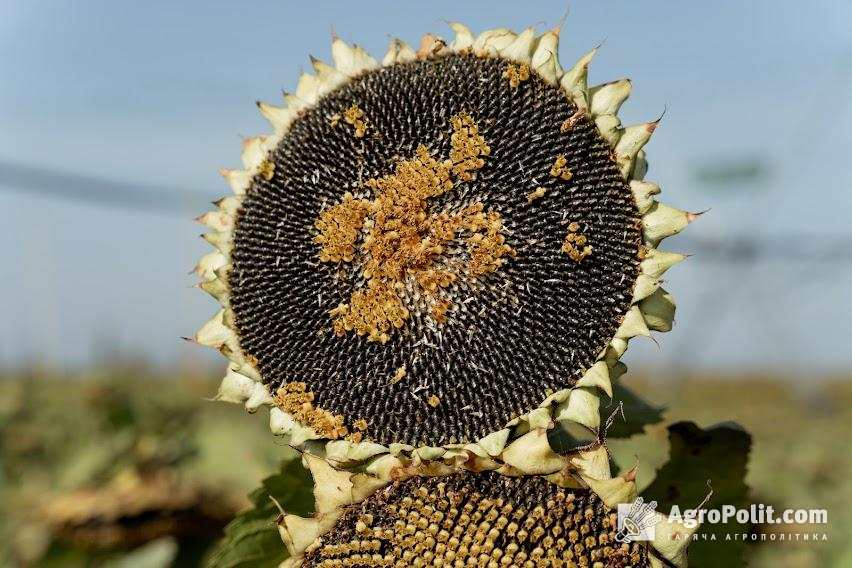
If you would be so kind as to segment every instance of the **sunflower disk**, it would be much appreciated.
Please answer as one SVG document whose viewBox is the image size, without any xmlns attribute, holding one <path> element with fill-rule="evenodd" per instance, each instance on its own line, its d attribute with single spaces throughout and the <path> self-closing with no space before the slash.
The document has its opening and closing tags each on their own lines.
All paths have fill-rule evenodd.
<svg viewBox="0 0 852 568">
<path fill-rule="evenodd" d="M 676 304 L 661 286 L 660 276 L 685 256 L 655 249 L 662 239 L 682 230 L 695 216 L 654 201 L 660 188 L 642 180 L 647 168 L 643 150 L 658 122 L 622 127 L 616 114 L 632 88 L 628 79 L 588 88 L 586 71 L 594 50 L 565 72 L 558 61 L 558 29 L 537 36 L 532 28 L 517 34 L 501 28 L 476 35 L 454 23 L 455 38 L 449 43 L 427 35 L 418 51 L 395 39 L 382 63 L 335 37 L 332 48 L 334 66 L 312 60 L 316 74 L 304 74 L 283 108 L 258 104 L 275 129 L 272 135 L 245 140 L 242 170 L 222 171 L 235 192 L 200 220 L 213 230 L 204 236 L 216 249 L 197 264 L 202 285 L 223 307 L 193 339 L 219 349 L 230 361 L 217 398 L 245 404 L 249 411 L 270 404 L 272 431 L 289 435 L 292 444 L 349 464 L 387 453 L 432 459 L 462 447 L 496 457 L 513 438 L 557 420 L 572 420 L 599 429 L 598 394 L 611 395 L 611 382 L 625 371 L 621 358 L 631 337 L 671 328 Z"/>
</svg>

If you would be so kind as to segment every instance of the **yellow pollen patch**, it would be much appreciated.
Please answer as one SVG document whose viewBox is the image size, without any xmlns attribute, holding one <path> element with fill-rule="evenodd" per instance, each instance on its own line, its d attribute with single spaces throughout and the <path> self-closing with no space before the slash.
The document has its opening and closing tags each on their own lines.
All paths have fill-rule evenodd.
<svg viewBox="0 0 852 568">
<path fill-rule="evenodd" d="M 315 225 L 322 233 L 315 238 L 315 242 L 323 244 L 319 259 L 324 262 L 352 261 L 355 253 L 355 244 L 365 219 L 371 208 L 371 204 L 367 201 L 354 199 L 351 193 L 347 192 L 342 202 L 322 212 Z"/>
<path fill-rule="evenodd" d="M 345 122 L 354 128 L 354 133 L 357 138 L 362 138 L 364 137 L 369 126 L 369 120 L 365 117 L 365 113 L 357 104 L 353 104 L 345 111 L 343 113 L 342 117 Z M 331 121 L 334 122 L 334 116 Z"/>
<path fill-rule="evenodd" d="M 585 117 L 585 111 L 579 109 L 570 117 L 563 122 L 560 128 L 561 132 L 566 132 L 575 126 L 584 115 Z"/>
<path fill-rule="evenodd" d="M 592 246 L 587 244 L 587 238 L 579 232 L 580 226 L 578 222 L 571 222 L 568 227 L 568 231 L 561 248 L 562 252 L 569 255 L 570 258 L 576 262 L 580 262 L 592 253 Z"/>
<path fill-rule="evenodd" d="M 260 165 L 258 169 L 258 173 L 260 173 L 263 178 L 269 181 L 273 178 L 274 174 L 275 166 L 274 162 L 268 160 L 264 160 Z"/>
<path fill-rule="evenodd" d="M 507 79 L 511 88 L 516 89 L 519 87 L 520 83 L 529 80 L 530 76 L 530 70 L 527 64 L 516 65 L 511 63 L 507 65 L 507 69 L 503 74 L 503 78 Z"/>
<path fill-rule="evenodd" d="M 308 391 L 304 382 L 292 382 L 279 388 L 273 399 L 275 405 L 289 414 L 300 423 L 310 427 L 320 435 L 329 439 L 337 439 L 347 435 L 349 431 L 343 422 L 343 416 L 336 416 L 313 405 L 314 396 L 313 392 Z"/>
<path fill-rule="evenodd" d="M 390 384 L 396 384 L 400 382 L 406 375 L 406 370 L 405 366 L 401 366 L 403 367 L 398 368 L 394 376 L 390 379 Z"/>
<path fill-rule="evenodd" d="M 567 160 L 563 154 L 559 154 L 556 158 L 550 170 L 550 175 L 553 177 L 558 177 L 566 181 L 570 180 L 573 176 L 572 172 L 567 167 Z"/>
<path fill-rule="evenodd" d="M 431 307 L 431 311 L 432 315 L 437 322 L 441 324 L 447 323 L 448 319 L 446 315 L 449 310 L 452 306 L 452 303 L 448 300 L 443 298 L 436 301 L 434 305 Z"/>
<path fill-rule="evenodd" d="M 336 308 L 330 311 L 330 315 L 337 318 L 334 322 L 335 333 L 339 336 L 343 336 L 346 332 L 354 330 L 360 336 L 366 335 L 370 341 L 376 341 L 384 344 L 390 339 L 389 333 L 391 329 L 401 327 L 409 316 L 408 310 L 404 307 L 400 298 L 385 282 L 377 279 L 371 279 L 366 288 L 358 290 L 352 294 L 350 304 L 341 304 Z"/>
<path fill-rule="evenodd" d="M 530 203 L 544 196 L 547 190 L 543 187 L 537 187 L 535 191 L 532 192 L 527 195 L 527 199 L 528 203 Z"/>
<path fill-rule="evenodd" d="M 330 311 L 335 332 L 340 337 L 352 330 L 371 341 L 386 343 L 392 330 L 403 326 L 410 316 L 400 294 L 413 285 L 430 306 L 429 314 L 439 323 L 445 323 L 452 304 L 442 293 L 461 275 L 484 276 L 497 270 L 505 261 L 504 257 L 516 255 L 502 234 L 502 219 L 499 213 L 484 211 L 483 203 L 476 203 L 455 214 L 428 212 L 428 200 L 452 190 L 455 184 L 471 180 L 475 172 L 483 167 L 491 151 L 470 114 L 462 112 L 449 119 L 452 127 L 450 158 L 442 161 L 435 158 L 424 145 L 418 146 L 414 159 L 397 162 L 393 174 L 366 182 L 374 195 L 373 200 L 357 199 L 347 192 L 342 202 L 323 211 L 315 224 L 320 233 L 314 239 L 322 246 L 318 258 L 324 262 L 351 262 L 357 254 L 364 259 L 361 269 L 368 284 L 352 293 L 349 303 L 343 303 Z M 463 262 L 449 262 L 444 256 L 448 246 L 461 240 L 466 245 L 467 255 Z"/>
</svg>

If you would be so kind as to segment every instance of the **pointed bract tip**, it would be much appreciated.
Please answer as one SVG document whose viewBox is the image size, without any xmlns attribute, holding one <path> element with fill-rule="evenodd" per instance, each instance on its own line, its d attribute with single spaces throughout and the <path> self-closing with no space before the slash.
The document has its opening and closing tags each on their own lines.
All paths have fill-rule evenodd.
<svg viewBox="0 0 852 568">
<path fill-rule="evenodd" d="M 622 476 L 624 480 L 628 482 L 635 481 L 639 467 L 639 463 L 637 458 L 637 463 L 629 470 Z"/>
<path fill-rule="evenodd" d="M 552 33 L 558 38 L 560 36 L 561 30 L 562 27 L 565 22 L 565 18 L 564 17 L 549 31 Z"/>
<path fill-rule="evenodd" d="M 313 65 L 315 65 L 320 62 L 320 60 L 311 54 L 309 54 L 309 60 L 313 67 Z"/>
<path fill-rule="evenodd" d="M 556 26 L 557 28 L 561 28 L 566 22 L 570 14 L 570 8 L 566 8 L 566 9 Z"/>
<path fill-rule="evenodd" d="M 691 223 L 697 219 L 704 214 L 710 211 L 710 208 L 709 208 L 699 212 L 688 212 L 686 218 L 687 216 L 687 223 Z"/>
<path fill-rule="evenodd" d="M 662 117 L 659 118 L 653 121 L 647 123 L 646 126 L 647 131 L 652 134 L 656 129 Z"/>
</svg>

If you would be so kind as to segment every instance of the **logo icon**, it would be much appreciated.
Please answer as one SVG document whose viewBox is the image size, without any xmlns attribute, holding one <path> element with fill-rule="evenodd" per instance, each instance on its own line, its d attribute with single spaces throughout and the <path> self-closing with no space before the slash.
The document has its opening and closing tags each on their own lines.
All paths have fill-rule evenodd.
<svg viewBox="0 0 852 568">
<path fill-rule="evenodd" d="M 618 517 L 618 531 L 615 537 L 616 542 L 629 543 L 635 541 L 646 541 L 653 540 L 655 535 L 655 525 L 663 518 L 655 510 L 657 504 L 656 500 L 646 504 L 642 497 L 638 497 L 632 504 L 619 504 L 617 509 Z"/>
</svg>

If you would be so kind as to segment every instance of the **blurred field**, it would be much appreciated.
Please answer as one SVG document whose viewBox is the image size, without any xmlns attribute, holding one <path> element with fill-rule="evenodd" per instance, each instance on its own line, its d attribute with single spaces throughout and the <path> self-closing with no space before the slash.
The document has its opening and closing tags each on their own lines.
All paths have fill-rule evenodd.
<svg viewBox="0 0 852 568">
<path fill-rule="evenodd" d="M 120 368 L 89 375 L 61 378 L 37 374 L 24 377 L 9 377 L 0 383 L 0 566 L 163 566 L 159 559 L 176 557 L 178 566 L 196 566 L 233 513 L 248 504 L 245 496 L 292 451 L 268 433 L 265 412 L 253 417 L 237 406 L 206 401 L 215 393 L 215 382 L 210 376 L 176 376 L 156 374 L 137 368 Z M 127 537 L 147 531 L 153 536 L 175 533 L 178 538 L 158 538 L 156 546 L 127 560 L 124 548 L 138 544 Z M 81 524 L 59 523 L 57 517 L 72 521 L 95 502 L 98 506 L 97 519 Z M 101 488 L 103 495 L 68 493 L 77 488 Z M 104 546 L 91 547 L 92 534 Z M 158 508 L 166 512 L 154 518 Z"/>
<path fill-rule="evenodd" d="M 291 451 L 267 433 L 266 415 L 249 416 L 238 406 L 205 401 L 216 389 L 212 377 L 182 373 L 179 377 L 128 366 L 89 375 L 60 378 L 45 374 L 5 377 L 0 387 L 0 566 L 191 566 L 200 564 L 228 517 L 246 504 L 245 495 Z M 852 544 L 846 537 L 852 533 L 852 457 L 847 439 L 852 432 L 852 381 L 844 377 L 816 382 L 779 381 L 769 376 L 692 376 L 673 381 L 654 381 L 629 374 L 624 380 L 654 402 L 668 405 L 666 421 L 693 420 L 704 427 L 725 420 L 737 420 L 755 436 L 749 475 L 753 500 L 777 508 L 828 508 L 829 525 L 820 527 L 787 527 L 786 532 L 828 533 L 828 542 L 774 542 L 752 546 L 752 566 L 777 568 L 852 566 Z M 660 424 L 629 440 L 613 440 L 610 447 L 620 465 L 629 467 L 640 461 L 640 485 L 648 483 L 666 457 L 665 426 Z M 72 523 L 92 507 L 100 510 L 100 522 Z M 118 519 L 127 526 L 116 529 L 103 519 Z M 147 505 L 167 513 L 137 513 Z M 97 493 L 72 492 L 86 486 Z M 132 512 L 119 515 L 116 509 L 129 508 Z M 138 549 L 147 534 L 151 543 Z"/>
</svg>

